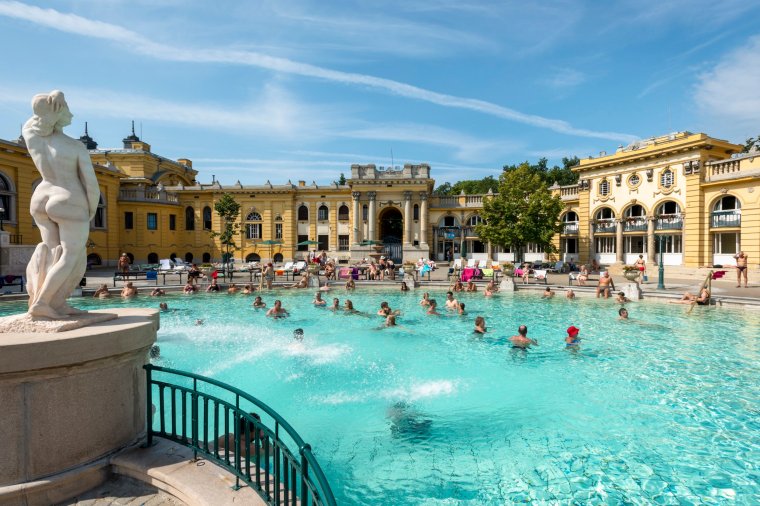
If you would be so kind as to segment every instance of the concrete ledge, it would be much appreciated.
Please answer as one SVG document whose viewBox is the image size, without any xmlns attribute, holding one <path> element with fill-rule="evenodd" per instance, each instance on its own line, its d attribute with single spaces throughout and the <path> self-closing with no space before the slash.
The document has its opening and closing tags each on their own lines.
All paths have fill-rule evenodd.
<svg viewBox="0 0 760 506">
<path fill-rule="evenodd" d="M 265 506 L 266 504 L 256 492 L 241 482 L 242 488 L 236 491 L 231 488 L 235 485 L 235 477 L 224 469 L 204 459 L 193 461 L 193 452 L 184 446 L 159 438 L 155 438 L 156 444 L 150 448 L 133 447 L 111 458 L 112 473 L 129 477 L 149 484 L 173 496 L 191 506 L 219 506 L 238 505 Z"/>
</svg>

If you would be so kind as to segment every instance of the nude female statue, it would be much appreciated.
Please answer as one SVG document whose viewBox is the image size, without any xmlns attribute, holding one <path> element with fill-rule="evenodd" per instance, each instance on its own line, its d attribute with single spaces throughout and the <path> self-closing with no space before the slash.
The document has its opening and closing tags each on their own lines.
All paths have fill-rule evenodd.
<svg viewBox="0 0 760 506">
<path fill-rule="evenodd" d="M 87 151 L 81 142 L 64 134 L 63 128 L 71 123 L 72 116 L 62 92 L 54 91 L 48 94 L 40 94 L 33 97 L 32 106 L 34 114 L 23 127 L 23 135 L 30 154 L 43 179 L 34 192 L 31 199 L 30 211 L 41 233 L 42 242 L 38 244 L 27 268 L 27 290 L 29 294 L 29 311 L 30 316 L 57 319 L 83 312 L 68 305 L 66 299 L 78 284 L 86 270 L 86 243 L 89 233 L 89 224 L 96 211 L 100 196 L 99 186 Z"/>
</svg>

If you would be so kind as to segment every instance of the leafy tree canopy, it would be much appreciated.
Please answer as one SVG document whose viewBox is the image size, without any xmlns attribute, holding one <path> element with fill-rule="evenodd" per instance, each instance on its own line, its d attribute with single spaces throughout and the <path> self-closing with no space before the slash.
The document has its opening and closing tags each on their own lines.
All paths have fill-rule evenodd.
<svg viewBox="0 0 760 506">
<path fill-rule="evenodd" d="M 742 152 L 746 153 L 750 151 L 753 147 L 753 146 L 760 150 L 760 135 L 757 135 L 759 136 L 752 138 L 754 137 L 747 138 L 743 147 Z"/>
<path fill-rule="evenodd" d="M 232 195 L 228 193 L 224 193 L 220 199 L 214 205 L 214 209 L 222 220 L 223 228 L 222 232 L 212 232 L 211 237 L 219 237 L 222 244 L 228 246 L 228 250 L 231 248 L 238 249 L 234 239 L 239 230 L 240 226 L 237 220 L 240 213 L 240 209 L 241 205 L 234 199 Z"/>
<path fill-rule="evenodd" d="M 341 173 L 339 178 L 337 182 L 337 184 L 342 186 L 346 184 L 346 180 L 347 181 L 345 176 L 344 173 Z"/>
<path fill-rule="evenodd" d="M 579 176 L 570 169 L 578 164 L 580 160 L 576 157 L 569 158 L 563 157 L 561 166 L 555 165 L 549 168 L 547 159 L 543 158 L 534 164 L 527 162 L 511 165 L 505 165 L 502 171 L 507 172 L 515 170 L 519 167 L 527 166 L 531 174 L 537 174 L 547 186 L 552 186 L 555 182 L 562 186 L 576 184 Z M 495 191 L 500 182 L 492 176 L 488 176 L 480 180 L 464 180 L 453 184 L 449 183 L 443 183 L 436 188 L 433 193 L 440 196 L 466 194 L 484 194 L 491 190 Z"/>
<path fill-rule="evenodd" d="M 555 248 L 552 242 L 553 235 L 561 230 L 559 216 L 564 207 L 559 196 L 553 196 L 541 174 L 530 163 L 526 162 L 504 171 L 499 178 L 498 194 L 493 197 L 484 199 L 481 215 L 485 221 L 476 227 L 476 233 L 484 240 L 506 247 L 510 247 L 519 252 L 528 243 L 534 243 L 543 247 L 546 252 L 554 252 Z"/>
<path fill-rule="evenodd" d="M 527 161 L 517 165 L 505 165 L 502 169 L 506 172 L 515 170 L 519 167 L 527 166 L 531 173 L 537 174 L 547 186 L 552 186 L 555 182 L 562 186 L 574 184 L 578 182 L 578 177 L 577 173 L 572 172 L 571 168 L 579 164 L 579 159 L 576 157 L 568 158 L 563 156 L 562 163 L 562 167 L 555 165 L 550 169 L 547 158 L 542 158 L 535 164 L 531 164 Z"/>
</svg>

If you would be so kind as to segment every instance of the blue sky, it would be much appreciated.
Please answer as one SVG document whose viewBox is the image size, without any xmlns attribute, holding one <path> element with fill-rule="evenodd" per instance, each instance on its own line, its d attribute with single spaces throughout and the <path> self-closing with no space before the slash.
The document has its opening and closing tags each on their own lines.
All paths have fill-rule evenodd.
<svg viewBox="0 0 760 506">
<path fill-rule="evenodd" d="M 202 182 L 210 181 L 212 173 L 225 184 L 256 184 L 303 179 L 325 184 L 350 173 L 350 163 L 392 164 L 430 162 L 437 183 L 497 174 L 504 164 L 547 157 L 553 164 L 565 156 L 590 156 L 642 138 L 685 129 L 739 142 L 760 132 L 760 2 L 726 0 L 546 1 L 415 0 L 295 1 L 73 0 L 22 2 L 0 0 L 0 47 L 4 47 L 0 91 L 0 138 L 15 139 L 23 122 L 30 116 L 30 98 L 36 93 L 58 89 L 64 91 L 75 118 L 67 133 L 79 137 L 86 121 L 100 148 L 120 147 L 134 119 L 140 136 L 162 156 L 191 158 Z"/>
</svg>

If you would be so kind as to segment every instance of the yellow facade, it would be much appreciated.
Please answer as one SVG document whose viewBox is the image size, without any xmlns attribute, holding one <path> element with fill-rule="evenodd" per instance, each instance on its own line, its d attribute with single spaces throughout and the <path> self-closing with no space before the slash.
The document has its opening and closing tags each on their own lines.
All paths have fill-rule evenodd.
<svg viewBox="0 0 760 506">
<path fill-rule="evenodd" d="M 190 159 L 171 160 L 152 153 L 149 145 L 132 134 L 119 149 L 100 149 L 86 136 L 102 193 L 102 208 L 92 226 L 87 250 L 92 264 L 113 265 L 121 252 L 128 253 L 135 263 L 156 263 L 158 259 L 173 258 L 194 262 L 221 261 L 225 249 L 212 234 L 224 228 L 213 206 L 227 192 L 241 205 L 239 232 L 233 257 L 239 261 L 264 260 L 287 261 L 303 258 L 309 249 L 326 249 L 330 256 L 345 260 L 365 257 L 374 252 L 372 242 L 387 242 L 386 251 L 398 260 L 415 261 L 420 257 L 444 260 L 466 253 L 468 258 L 513 261 L 514 253 L 480 241 L 474 232 L 485 195 L 434 196 L 429 166 L 408 164 L 401 167 L 351 166 L 351 176 L 343 186 L 298 183 L 250 185 L 199 184 Z M 577 166 L 579 184 L 553 188 L 565 204 L 564 231 L 554 239 L 562 260 L 589 262 L 594 259 L 604 264 L 629 263 L 641 253 L 654 264 L 662 240 L 664 263 L 692 267 L 732 263 L 732 255 L 741 248 L 755 265 L 760 257 L 760 152 L 738 154 L 741 146 L 707 136 L 685 132 L 641 141 L 610 154 L 584 160 Z M 6 208 L 3 225 L 13 244 L 35 245 L 40 239 L 28 211 L 32 191 L 40 177 L 22 142 L 0 140 L 0 195 Z M 553 260 L 540 251 L 529 250 L 524 255 L 527 260 Z M 317 241 L 319 245 L 297 246 L 302 241 Z"/>
<path fill-rule="evenodd" d="M 555 240 L 563 258 L 573 257 L 585 263 L 595 260 L 603 264 L 631 263 L 642 253 L 650 263 L 658 263 L 661 244 L 665 264 L 692 267 L 719 265 L 736 265 L 732 255 L 743 249 L 756 264 L 760 249 L 760 206 L 758 198 L 758 177 L 760 173 L 760 152 L 740 153 L 741 146 L 705 135 L 681 132 L 637 142 L 627 147 L 621 147 L 613 154 L 582 160 L 574 170 L 579 174 L 579 184 L 553 188 L 566 204 L 564 218 L 566 231 Z M 568 213 L 576 213 L 577 219 L 567 220 Z"/>
</svg>

